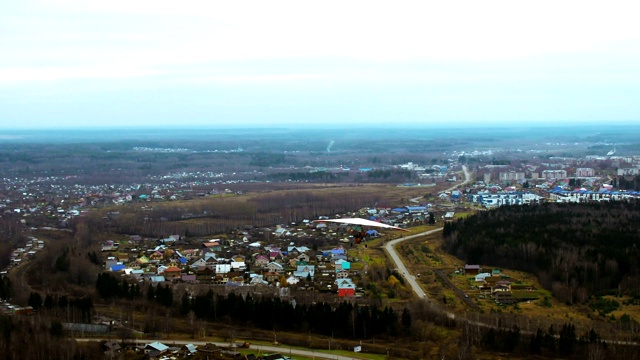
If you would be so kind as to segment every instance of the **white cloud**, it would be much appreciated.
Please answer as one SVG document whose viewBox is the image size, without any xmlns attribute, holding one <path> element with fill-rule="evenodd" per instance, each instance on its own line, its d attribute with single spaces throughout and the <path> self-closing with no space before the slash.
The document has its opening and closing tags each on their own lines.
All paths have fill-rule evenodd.
<svg viewBox="0 0 640 360">
<path fill-rule="evenodd" d="M 29 67 L 22 67 L 0 68 L 0 85 L 14 84 L 27 82 L 43 82 L 58 81 L 80 79 L 112 79 L 149 76 L 162 74 L 161 72 L 143 68 L 119 67 L 104 66 L 104 67 L 97 66 L 95 67 L 39 67 L 35 68 Z"/>
<path fill-rule="evenodd" d="M 148 108 L 136 107 L 136 113 L 160 111 L 165 107 L 182 108 L 199 94 L 211 94 L 201 112 L 213 111 L 209 99 L 215 99 L 221 107 L 227 102 L 246 104 L 249 110 L 261 101 L 282 109 L 292 108 L 291 99 L 306 97 L 313 112 L 318 108 L 357 113 L 374 103 L 378 114 L 393 114 L 398 110 L 384 101 L 396 95 L 408 109 L 412 103 L 417 118 L 428 102 L 444 103 L 440 113 L 453 116 L 468 103 L 464 116 L 481 112 L 478 103 L 513 99 L 530 99 L 526 104 L 543 109 L 549 98 L 540 95 L 560 86 L 576 105 L 610 93 L 637 93 L 640 74 L 640 34 L 636 24 L 639 4 L 632 2 L 539 1 L 535 2 L 487 1 L 426 2 L 332 1 L 317 2 L 287 1 L 225 1 L 126 0 L 98 1 L 70 0 L 25 0 L 5 3 L 0 18 L 0 94 L 20 105 L 38 101 L 32 94 L 46 93 L 51 104 L 56 104 L 57 89 L 65 89 L 68 104 L 79 98 L 111 109 L 108 99 L 132 94 L 153 104 L 155 94 L 172 93 Z M 262 85 L 281 84 L 277 98 L 266 96 L 274 92 Z M 229 84 L 238 84 L 242 90 L 226 94 Z M 634 109 L 631 102 L 626 107 L 627 114 Z"/>
<path fill-rule="evenodd" d="M 481 2 L 401 2 L 397 3 L 361 1 L 312 3 L 296 1 L 272 1 L 225 2 L 195 1 L 186 2 L 144 0 L 97 2 L 74 0 L 45 2 L 44 10 L 35 9 L 30 22 L 20 29 L 42 39 L 33 39 L 33 45 L 40 45 L 44 48 L 69 48 L 69 61 L 86 46 L 96 51 L 96 56 L 111 57 L 126 56 L 132 52 L 151 63 L 157 62 L 159 53 L 179 64 L 193 58 L 203 61 L 242 59 L 321 57 L 337 57 L 384 61 L 427 59 L 469 61 L 488 61 L 576 51 L 600 51 L 608 45 L 640 39 L 640 33 L 636 29 L 636 5 L 616 2 L 603 5 L 572 1 L 562 2 L 545 1 L 530 3 L 507 1 Z M 37 29 L 40 21 L 45 28 Z"/>
<path fill-rule="evenodd" d="M 186 76 L 178 80 L 179 82 L 186 83 L 200 84 L 209 83 L 229 83 L 233 84 L 256 83 L 264 83 L 302 81 L 323 79 L 323 75 L 317 74 L 240 74 L 235 75 L 208 75 Z"/>
</svg>

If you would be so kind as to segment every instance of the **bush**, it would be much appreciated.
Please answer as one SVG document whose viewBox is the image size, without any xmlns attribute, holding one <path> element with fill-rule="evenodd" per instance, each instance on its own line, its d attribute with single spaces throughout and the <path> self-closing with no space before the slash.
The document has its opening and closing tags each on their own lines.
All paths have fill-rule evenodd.
<svg viewBox="0 0 640 360">
<path fill-rule="evenodd" d="M 611 299 L 607 299 L 602 297 L 598 297 L 590 302 L 589 306 L 591 310 L 596 311 L 602 316 L 604 316 L 618 309 L 619 309 L 620 305 L 618 301 Z"/>
</svg>

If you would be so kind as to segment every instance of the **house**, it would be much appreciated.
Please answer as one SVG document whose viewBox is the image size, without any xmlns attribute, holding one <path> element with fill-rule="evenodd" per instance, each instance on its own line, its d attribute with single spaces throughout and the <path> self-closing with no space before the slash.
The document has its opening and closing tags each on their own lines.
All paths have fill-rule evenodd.
<svg viewBox="0 0 640 360">
<path fill-rule="evenodd" d="M 289 262 L 289 266 L 292 267 L 296 267 L 302 265 L 307 265 L 310 263 L 307 261 L 300 260 L 294 259 L 293 259 Z"/>
<path fill-rule="evenodd" d="M 478 282 L 485 282 L 485 280 L 486 278 L 492 276 L 490 275 L 492 274 L 484 272 L 486 273 L 480 273 L 475 276 L 475 281 Z"/>
<path fill-rule="evenodd" d="M 208 252 L 204 254 L 204 261 L 208 264 L 214 264 L 218 262 L 220 260 L 225 260 L 223 259 L 218 259 L 218 258 L 215 253 L 211 252 Z"/>
<path fill-rule="evenodd" d="M 351 279 L 345 278 L 347 279 L 337 279 L 335 282 L 338 288 L 338 297 L 350 297 L 355 296 L 355 292 L 356 286 Z"/>
<path fill-rule="evenodd" d="M 119 247 L 119 243 L 115 242 L 112 240 L 107 240 L 106 242 L 102 244 L 101 251 L 104 252 L 114 251 L 118 249 Z"/>
<path fill-rule="evenodd" d="M 275 262 L 269 262 L 271 263 L 267 264 L 266 269 L 271 272 L 275 272 L 280 273 L 284 271 L 284 267 L 280 264 Z"/>
<path fill-rule="evenodd" d="M 159 342 L 154 342 L 149 344 L 148 344 L 144 347 L 144 351 L 145 353 L 150 355 L 150 356 L 155 353 L 159 355 L 165 353 L 169 348 L 169 347 Z"/>
<path fill-rule="evenodd" d="M 108 356 L 109 357 L 116 357 L 116 354 L 120 352 L 121 348 L 120 344 L 116 341 L 108 341 L 103 344 L 103 346 L 105 350 L 104 354 Z"/>
<path fill-rule="evenodd" d="M 139 279 L 143 277 L 144 273 L 144 271 L 140 269 L 125 269 L 125 273 L 130 276 L 136 279 Z"/>
<path fill-rule="evenodd" d="M 201 250 L 199 249 L 186 249 L 181 251 L 182 256 L 188 259 L 191 259 L 200 255 Z"/>
<path fill-rule="evenodd" d="M 245 271 L 246 269 L 246 265 L 244 261 L 244 260 L 242 261 L 232 261 L 230 265 L 233 270 L 236 271 Z"/>
<path fill-rule="evenodd" d="M 276 229 L 274 234 L 278 237 L 291 236 L 291 234 L 286 228 L 282 228 L 280 227 Z"/>
<path fill-rule="evenodd" d="M 506 304 L 510 304 L 514 302 L 513 294 L 509 291 L 504 291 L 506 292 L 496 292 L 494 295 L 495 300 L 499 303 Z"/>
<path fill-rule="evenodd" d="M 136 259 L 136 264 L 141 265 L 139 266 L 147 265 L 150 261 L 149 257 L 143 255 L 143 256 L 140 257 Z"/>
<path fill-rule="evenodd" d="M 347 255 L 345 254 L 334 254 L 336 255 L 332 255 L 331 259 L 334 261 L 338 260 L 342 260 L 346 261 L 347 259 Z"/>
<path fill-rule="evenodd" d="M 253 275 L 249 283 L 251 285 L 268 285 L 268 282 L 264 280 L 264 279 L 263 275 L 251 274 Z"/>
<path fill-rule="evenodd" d="M 288 246 L 287 251 L 291 254 L 300 254 L 305 253 L 305 252 L 310 250 L 308 247 L 304 246 Z"/>
<path fill-rule="evenodd" d="M 129 255 L 126 253 L 120 253 L 116 256 L 119 262 L 125 263 L 129 262 Z"/>
<path fill-rule="evenodd" d="M 220 358 L 221 356 L 221 351 L 222 349 L 216 345 L 212 343 L 207 343 L 203 346 L 198 347 L 198 351 L 204 353 L 211 354 L 215 354 L 211 357 L 216 358 Z"/>
<path fill-rule="evenodd" d="M 370 238 L 380 237 L 380 234 L 377 230 L 373 229 L 366 231 L 366 235 Z"/>
<path fill-rule="evenodd" d="M 176 240 L 172 237 L 166 237 L 168 238 L 161 239 L 157 241 L 158 243 L 163 244 L 170 245 L 174 243 L 175 243 Z"/>
<path fill-rule="evenodd" d="M 110 270 L 112 272 L 124 272 L 126 266 L 122 264 L 111 265 Z"/>
<path fill-rule="evenodd" d="M 229 278 L 227 274 L 216 274 L 213 279 L 213 282 L 214 284 L 223 285 L 227 284 L 229 282 Z"/>
<path fill-rule="evenodd" d="M 199 280 L 210 280 L 215 274 L 215 266 L 211 266 L 207 265 L 208 266 L 203 266 L 198 268 L 196 273 L 198 281 Z"/>
<path fill-rule="evenodd" d="M 211 241 L 203 243 L 203 247 L 205 250 L 210 252 L 215 251 L 219 251 L 223 248 L 222 247 L 217 241 Z"/>
<path fill-rule="evenodd" d="M 343 246 L 341 245 L 337 247 L 332 249 L 331 252 L 331 254 L 332 258 L 337 255 L 341 255 L 345 254 L 345 250 Z"/>
<path fill-rule="evenodd" d="M 480 272 L 480 265 L 473 265 L 465 264 L 464 269 L 465 274 L 479 274 Z"/>
<path fill-rule="evenodd" d="M 261 268 L 266 266 L 269 262 L 269 260 L 266 256 L 262 255 L 258 255 L 255 259 L 254 261 L 254 265 L 257 267 Z"/>
<path fill-rule="evenodd" d="M 351 266 L 351 263 L 348 261 L 341 259 L 337 259 L 339 260 L 334 261 L 335 270 L 336 272 L 342 270 L 350 270 Z"/>
<path fill-rule="evenodd" d="M 311 277 L 313 279 L 315 271 L 315 266 L 311 265 L 306 265 L 302 266 L 298 266 L 296 271 L 292 274 L 295 276 L 306 279 L 307 277 Z"/>
<path fill-rule="evenodd" d="M 207 265 L 207 262 L 203 259 L 201 258 L 197 260 L 189 266 L 192 269 L 197 269 L 199 268 Z"/>
<path fill-rule="evenodd" d="M 164 256 L 162 252 L 158 251 L 156 251 L 151 254 L 150 253 L 149 260 L 152 261 L 160 261 L 162 260 Z"/>
<path fill-rule="evenodd" d="M 231 265 L 229 264 L 216 264 L 215 267 L 215 273 L 218 274 L 222 274 L 229 273 L 231 270 Z"/>
<path fill-rule="evenodd" d="M 280 278 L 281 274 L 274 272 L 267 272 L 263 274 L 263 278 L 268 282 L 272 283 L 273 282 L 277 282 Z"/>
<path fill-rule="evenodd" d="M 185 344 L 187 345 L 183 345 L 182 350 L 184 350 L 184 352 L 190 355 L 192 355 L 196 353 L 197 351 L 197 346 L 193 344 Z"/>
<path fill-rule="evenodd" d="M 238 254 L 235 255 L 231 257 L 231 259 L 234 262 L 245 262 L 246 259 L 245 256 Z"/>
<path fill-rule="evenodd" d="M 173 266 L 169 266 L 171 267 L 166 268 L 163 273 L 166 279 L 166 280 L 171 281 L 169 280 L 177 279 L 181 277 L 181 269 L 177 267 Z"/>
<path fill-rule="evenodd" d="M 279 251 L 270 251 L 269 254 L 269 260 L 274 261 L 281 261 L 283 257 L 282 253 Z"/>
<path fill-rule="evenodd" d="M 162 265 L 158 265 L 156 269 L 156 271 L 158 275 L 162 274 L 165 270 L 166 268 L 167 270 L 168 266 Z"/>
<path fill-rule="evenodd" d="M 492 291 L 493 293 L 498 292 L 511 292 L 511 283 L 505 280 L 501 280 L 496 282 L 494 286 L 492 287 Z"/>
<path fill-rule="evenodd" d="M 308 263 L 310 259 L 310 257 L 306 254 L 302 253 L 297 256 L 297 260 L 300 261 L 304 261 Z"/>
<path fill-rule="evenodd" d="M 117 265 L 118 265 L 119 261 L 114 257 L 109 257 L 105 262 L 105 268 L 106 270 L 110 270 L 112 266 Z"/>
</svg>

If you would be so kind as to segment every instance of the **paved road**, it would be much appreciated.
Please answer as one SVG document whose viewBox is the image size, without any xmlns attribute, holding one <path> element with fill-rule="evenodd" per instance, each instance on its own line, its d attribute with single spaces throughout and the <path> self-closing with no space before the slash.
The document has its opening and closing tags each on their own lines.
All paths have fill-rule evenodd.
<svg viewBox="0 0 640 360">
<path fill-rule="evenodd" d="M 403 275 L 419 298 L 424 298 L 428 300 L 426 293 L 421 287 L 414 276 L 410 274 L 406 267 L 396 252 L 394 246 L 400 242 L 432 234 L 442 230 L 444 228 L 438 228 L 429 231 L 397 239 L 387 242 L 385 249 L 395 264 L 399 271 L 401 271 Z M 471 180 L 471 174 L 466 166 L 462 166 L 465 177 L 464 182 L 454 185 L 446 191 L 451 191 L 470 182 Z M 449 282 L 458 295 L 462 301 L 474 307 L 478 307 L 469 298 L 465 298 L 463 292 L 458 289 Z"/>
<path fill-rule="evenodd" d="M 451 187 L 444 191 L 452 191 L 459 187 L 463 186 L 471 182 L 471 174 L 468 169 L 466 165 L 463 165 L 462 167 L 463 173 L 464 171 L 465 180 L 461 183 L 455 185 Z"/>
<path fill-rule="evenodd" d="M 419 298 L 424 298 L 428 300 L 426 293 L 421 287 L 418 283 L 413 275 L 411 275 L 400 258 L 395 250 L 395 245 L 401 242 L 412 239 L 432 234 L 437 232 L 442 231 L 443 228 L 439 228 L 417 234 L 389 241 L 385 245 L 385 249 L 390 256 L 397 268 L 403 275 L 404 277 L 411 286 L 413 290 Z"/>
<path fill-rule="evenodd" d="M 310 350 L 294 349 L 283 346 L 272 346 L 251 344 L 250 350 L 254 350 L 272 353 L 278 353 L 285 356 L 296 355 L 319 359 L 353 360 L 359 360 L 366 359 L 366 354 L 364 354 L 360 357 L 354 357 L 331 354 Z M 165 340 L 165 341 L 153 339 L 138 339 L 133 341 L 137 344 L 147 344 L 158 341 L 167 346 L 179 346 L 188 344 L 192 344 L 198 346 L 203 346 L 208 343 L 211 343 L 221 347 L 227 347 L 231 344 L 228 342 L 197 341 L 177 340 Z M 81 338 L 76 338 L 76 341 L 81 342 L 119 340 L 115 339 Z"/>
<path fill-rule="evenodd" d="M 444 228 L 438 228 L 432 230 L 417 234 L 397 239 L 390 241 L 385 245 L 385 249 L 395 264 L 399 271 L 401 271 L 404 277 L 410 285 L 419 298 L 423 298 L 430 301 L 426 293 L 416 280 L 415 276 L 410 273 L 396 252 L 394 246 L 399 243 L 408 240 L 432 234 L 442 230 Z M 477 308 L 477 305 L 470 299 L 466 297 L 464 293 L 449 281 L 449 279 L 444 276 L 443 280 L 451 287 L 461 300 L 473 308 Z M 471 180 L 471 175 L 466 166 L 462 166 L 465 177 L 464 182 L 454 185 L 446 191 L 451 191 L 470 182 Z M 456 317 L 452 312 L 447 314 L 451 318 Z M 443 273 L 435 272 L 442 277 Z"/>
</svg>

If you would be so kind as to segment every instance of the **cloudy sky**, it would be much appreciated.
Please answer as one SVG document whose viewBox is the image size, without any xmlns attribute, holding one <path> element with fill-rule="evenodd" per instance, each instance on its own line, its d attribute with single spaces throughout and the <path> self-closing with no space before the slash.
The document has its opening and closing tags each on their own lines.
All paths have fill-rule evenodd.
<svg viewBox="0 0 640 360">
<path fill-rule="evenodd" d="M 615 123 L 640 123 L 640 45 L 639 6 L 631 2 L 539 1 L 400 2 L 352 1 L 229 1 L 121 0 L 99 1 L 73 0 L 5 1 L 0 12 L 0 128 L 148 126 L 201 126 L 224 127 L 266 125 L 289 126 L 312 125 L 426 125 L 430 126 Z"/>
</svg>

